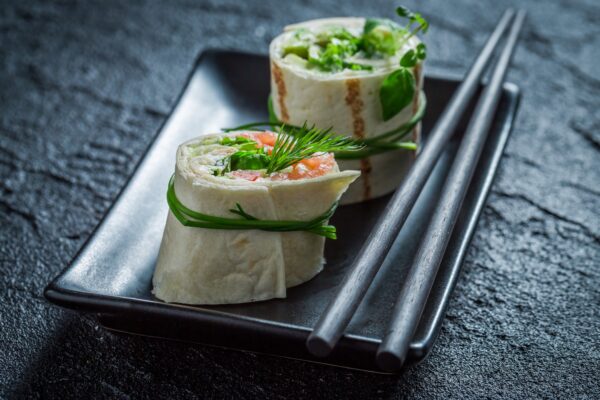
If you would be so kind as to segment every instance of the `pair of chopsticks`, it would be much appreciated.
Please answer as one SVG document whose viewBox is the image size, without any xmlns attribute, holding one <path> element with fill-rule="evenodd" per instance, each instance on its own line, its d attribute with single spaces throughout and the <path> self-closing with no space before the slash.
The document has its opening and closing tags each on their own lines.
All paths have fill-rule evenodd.
<svg viewBox="0 0 600 400">
<path fill-rule="evenodd" d="M 441 197 L 400 292 L 388 331 L 377 352 L 377 362 L 384 371 L 395 371 L 401 368 L 406 358 L 410 342 L 416 329 L 448 243 L 484 144 L 500 98 L 502 86 L 525 16 L 525 11 L 515 12 L 509 9 L 504 14 L 434 127 L 426 144 L 402 184 L 395 193 L 355 260 L 350 272 L 346 276 L 338 292 L 321 317 L 307 340 L 307 347 L 312 354 L 322 357 L 330 353 L 346 328 L 378 271 L 410 212 L 437 161 L 453 134 L 470 101 L 476 92 L 487 66 L 491 60 L 495 49 L 510 25 L 510 31 L 488 83 L 480 97 L 442 191 Z"/>
</svg>

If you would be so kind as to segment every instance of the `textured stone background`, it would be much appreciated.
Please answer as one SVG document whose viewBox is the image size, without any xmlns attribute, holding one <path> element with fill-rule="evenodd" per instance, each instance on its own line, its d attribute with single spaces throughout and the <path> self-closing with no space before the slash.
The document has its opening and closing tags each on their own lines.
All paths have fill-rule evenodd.
<svg viewBox="0 0 600 400">
<path fill-rule="evenodd" d="M 529 16 L 509 79 L 521 85 L 524 95 L 517 123 L 477 231 L 439 339 L 430 357 L 398 378 L 373 375 L 300 362 L 143 338 L 115 336 L 104 331 L 94 320 L 52 306 L 41 297 L 44 286 L 69 262 L 116 196 L 169 111 L 197 54 L 206 47 L 231 48 L 266 53 L 269 40 L 288 22 L 330 15 L 390 15 L 394 6 L 389 2 L 256 2 L 95 2 L 3 1 L 0 7 L 0 99 L 0 397 L 57 398 L 175 398 L 214 397 L 247 398 L 323 397 L 352 398 L 483 398 L 600 398 L 600 93 L 600 4 L 596 1 L 434 1 L 417 5 L 433 24 L 426 40 L 429 46 L 428 71 L 462 74 L 505 7 L 512 3 L 529 9 Z"/>
</svg>

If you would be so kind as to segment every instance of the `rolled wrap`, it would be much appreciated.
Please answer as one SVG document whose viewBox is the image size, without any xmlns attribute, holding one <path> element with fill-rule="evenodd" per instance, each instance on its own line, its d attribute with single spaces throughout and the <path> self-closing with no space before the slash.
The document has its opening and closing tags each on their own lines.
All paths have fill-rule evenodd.
<svg viewBox="0 0 600 400">
<path fill-rule="evenodd" d="M 298 285 L 310 279 L 322 270 L 324 262 L 323 254 L 325 238 L 309 232 L 270 232 L 258 230 L 229 230 L 209 229 L 184 226 L 169 212 L 153 279 L 153 294 L 163 301 L 191 304 L 218 304 L 239 303 L 286 297 L 286 288 Z M 180 202 L 190 209 L 209 215 L 230 218 L 237 218 L 230 211 L 238 202 L 247 213 L 263 220 L 295 220 L 308 221 L 325 213 L 359 175 L 358 171 L 339 171 L 337 165 L 327 174 L 319 177 L 295 180 L 270 180 L 250 181 L 212 175 L 195 167 L 198 147 L 213 137 L 221 138 L 224 134 L 202 136 L 182 144 L 177 150 L 174 186 L 176 195 Z"/>
<path fill-rule="evenodd" d="M 398 68 L 401 56 L 421 42 L 415 35 L 392 57 L 369 60 L 360 60 L 360 63 L 372 65 L 373 71 L 356 71 L 347 69 L 340 72 L 323 72 L 317 69 L 308 69 L 293 63 L 288 62 L 282 58 L 282 47 L 298 27 L 313 30 L 326 26 L 342 26 L 358 36 L 362 31 L 365 22 L 365 18 L 329 18 L 313 20 L 289 26 L 270 43 L 271 93 L 273 111 L 279 120 L 288 124 L 300 126 L 305 122 L 322 129 L 332 128 L 334 132 L 358 138 L 370 138 L 390 131 L 401 126 L 409 121 L 418 109 L 420 93 L 423 86 L 422 65 L 418 64 L 413 70 L 417 86 L 412 104 L 387 121 L 383 120 L 379 92 L 381 84 L 388 75 Z M 350 187 L 341 200 L 342 204 L 354 203 L 388 194 L 396 189 L 413 163 L 416 155 L 414 151 L 406 150 L 394 150 L 359 160 L 338 160 L 341 169 L 359 169 L 362 173 L 355 184 Z M 418 144 L 420 140 L 420 124 L 417 124 L 405 140 L 412 140 Z"/>
</svg>

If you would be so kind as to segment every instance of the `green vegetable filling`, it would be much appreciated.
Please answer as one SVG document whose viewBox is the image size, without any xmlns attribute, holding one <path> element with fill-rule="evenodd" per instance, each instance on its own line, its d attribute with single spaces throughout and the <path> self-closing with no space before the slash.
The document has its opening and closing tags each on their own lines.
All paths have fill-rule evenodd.
<svg viewBox="0 0 600 400">
<path fill-rule="evenodd" d="M 312 32 L 305 28 L 297 29 L 283 46 L 283 56 L 288 61 L 306 68 L 314 68 L 326 72 L 338 72 L 345 69 L 354 70 L 372 70 L 372 66 L 349 61 L 350 58 L 356 56 L 366 58 L 389 57 L 397 53 L 411 37 L 420 31 L 424 33 L 428 30 L 428 23 L 420 14 L 412 12 L 404 7 L 398 7 L 396 11 L 397 15 L 408 20 L 407 26 L 402 26 L 395 22 L 388 19 L 382 19 L 370 18 L 366 20 L 361 35 L 355 35 L 342 26 L 330 26 L 316 32 Z"/>
<path fill-rule="evenodd" d="M 352 56 L 360 50 L 360 38 L 354 36 L 346 28 L 333 26 L 314 34 L 304 29 L 298 30 L 283 47 L 283 55 L 287 60 L 299 65 L 309 68 L 316 68 L 323 71 L 336 72 L 346 69 L 357 70 L 372 70 L 371 66 L 346 61 L 347 58 Z"/>
<path fill-rule="evenodd" d="M 266 169 L 269 161 L 269 158 L 262 147 L 259 147 L 257 142 L 249 138 L 241 136 L 235 137 L 225 137 L 221 139 L 220 144 L 226 146 L 236 147 L 239 150 L 224 159 L 224 163 L 225 167 L 221 170 L 221 174 L 237 170 L 257 170 Z"/>
<path fill-rule="evenodd" d="M 269 163 L 269 158 L 262 150 L 250 151 L 239 151 L 233 154 L 229 157 L 229 161 L 228 168 L 230 171 L 239 170 L 257 170 L 266 169 Z"/>
<path fill-rule="evenodd" d="M 388 19 L 367 19 L 364 26 L 362 38 L 362 47 L 366 56 L 370 58 L 378 55 L 391 56 L 395 54 L 400 48 L 402 44 L 402 38 L 407 35 L 407 31 L 394 22 Z"/>
</svg>

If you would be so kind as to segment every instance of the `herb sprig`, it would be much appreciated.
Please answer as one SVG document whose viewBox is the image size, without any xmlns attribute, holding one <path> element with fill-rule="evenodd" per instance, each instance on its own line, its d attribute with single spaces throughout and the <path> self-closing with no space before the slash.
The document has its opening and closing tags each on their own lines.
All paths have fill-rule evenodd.
<svg viewBox="0 0 600 400">
<path fill-rule="evenodd" d="M 267 174 L 282 170 L 302 160 L 309 158 L 318 153 L 328 153 L 333 152 L 358 150 L 362 147 L 357 144 L 350 138 L 331 134 L 331 129 L 321 130 L 314 127 L 308 127 L 306 123 L 300 128 L 296 128 L 286 129 L 282 126 L 282 132 L 287 132 L 278 135 L 272 151 L 269 157 L 269 162 L 267 166 Z"/>
<path fill-rule="evenodd" d="M 307 221 L 279 220 L 261 220 L 247 213 L 238 202 L 236 208 L 229 210 L 232 214 L 240 216 L 242 218 L 229 218 L 212 216 L 195 211 L 190 209 L 180 202 L 175 193 L 174 184 L 174 176 L 172 176 L 169 182 L 167 193 L 167 202 L 171 211 L 178 221 L 184 226 L 209 229 L 236 230 L 247 230 L 254 229 L 275 232 L 304 231 L 316 234 L 331 239 L 337 239 L 335 226 L 326 224 L 337 208 L 338 202 L 334 203 L 326 212 L 311 220 Z"/>
<path fill-rule="evenodd" d="M 412 69 L 420 62 L 426 58 L 426 46 L 421 42 L 415 49 L 411 49 L 404 54 L 399 63 L 399 68 L 386 77 L 381 85 L 379 95 L 382 108 L 382 117 L 384 121 L 391 119 L 412 102 L 414 96 L 417 83 Z M 403 41 L 400 45 L 404 45 L 409 39 L 420 31 L 426 33 L 429 26 L 428 22 L 418 13 L 414 13 L 406 8 L 401 6 L 396 9 L 398 16 L 409 20 L 405 28 L 409 33 L 403 36 Z"/>
<path fill-rule="evenodd" d="M 407 39 L 415 35 L 420 31 L 422 31 L 422 33 L 426 33 L 428 31 L 429 25 L 428 21 L 425 20 L 420 13 L 415 13 L 411 11 L 407 8 L 403 6 L 399 6 L 396 10 L 397 15 L 403 18 L 408 19 L 408 23 L 405 29 L 409 30 L 411 32 L 406 39 Z"/>
</svg>

